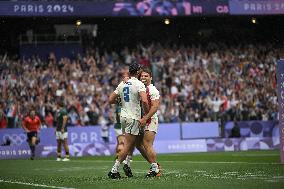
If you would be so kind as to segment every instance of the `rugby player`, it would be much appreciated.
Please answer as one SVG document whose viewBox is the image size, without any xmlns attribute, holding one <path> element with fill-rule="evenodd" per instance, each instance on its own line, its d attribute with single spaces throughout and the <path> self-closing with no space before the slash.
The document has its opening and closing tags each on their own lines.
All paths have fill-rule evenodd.
<svg viewBox="0 0 284 189">
<path fill-rule="evenodd" d="M 116 179 L 121 177 L 118 171 L 119 167 L 123 160 L 125 160 L 127 156 L 135 144 L 136 139 L 142 129 L 141 129 L 139 121 L 141 118 L 141 111 L 140 100 L 141 100 L 143 108 L 147 113 L 149 109 L 148 102 L 145 85 L 137 79 L 139 75 L 140 67 L 138 64 L 130 64 L 129 69 L 130 79 L 126 82 L 120 83 L 114 92 L 110 95 L 109 99 L 109 103 L 114 104 L 117 102 L 117 98 L 120 97 L 121 101 L 121 113 L 120 117 L 121 121 L 122 132 L 125 133 L 125 139 L 124 146 L 122 150 L 118 155 L 118 157 L 115 162 L 111 170 L 108 174 L 109 178 Z"/>
<path fill-rule="evenodd" d="M 56 161 L 70 161 L 69 151 L 68 142 L 68 134 L 67 130 L 68 114 L 66 108 L 65 109 L 64 104 L 62 101 L 58 101 L 57 104 L 57 109 L 58 107 L 56 118 L 57 119 L 56 123 L 56 131 L 57 149 L 57 157 Z M 61 156 L 61 152 L 62 144 L 63 144 L 65 152 L 65 156 L 62 160 Z"/>
<path fill-rule="evenodd" d="M 35 156 L 35 148 L 37 144 L 39 141 L 39 137 L 38 135 L 40 130 L 41 124 L 40 118 L 36 115 L 35 109 L 32 107 L 28 116 L 25 117 L 22 123 L 22 126 L 25 131 L 27 134 L 27 140 L 29 144 L 29 146 L 31 150 L 31 155 L 30 159 L 33 160 L 34 160 Z"/>
<path fill-rule="evenodd" d="M 139 121 L 141 125 L 146 125 L 144 128 L 143 141 L 142 143 L 143 145 L 140 151 L 144 149 L 147 156 L 147 158 L 148 162 L 152 164 L 151 165 L 150 169 L 146 177 L 152 177 L 161 176 L 161 173 L 160 168 L 157 162 L 157 158 L 156 153 L 153 147 L 153 144 L 158 127 L 158 117 L 157 112 L 160 102 L 160 97 L 159 92 L 156 88 L 152 83 L 152 75 L 151 70 L 147 68 L 143 68 L 140 76 L 140 80 L 145 84 L 146 88 L 146 92 L 149 104 L 149 112 L 140 119 Z"/>
</svg>

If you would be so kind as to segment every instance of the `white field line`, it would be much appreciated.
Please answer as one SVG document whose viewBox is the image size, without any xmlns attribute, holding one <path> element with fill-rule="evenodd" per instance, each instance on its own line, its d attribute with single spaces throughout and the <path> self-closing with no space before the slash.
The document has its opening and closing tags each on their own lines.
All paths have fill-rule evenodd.
<svg viewBox="0 0 284 189">
<path fill-rule="evenodd" d="M 61 189 L 73 189 L 75 188 L 61 187 L 57 186 L 45 185 L 41 184 L 27 183 L 23 182 L 13 181 L 4 180 L 0 179 L 0 182 L 13 184 L 26 185 L 38 187 L 48 188 Z"/>
<path fill-rule="evenodd" d="M 280 156 L 280 154 L 232 154 L 232 156 L 243 157 L 243 156 L 248 157 L 265 157 L 276 156 Z"/>
<path fill-rule="evenodd" d="M 177 162 L 181 163 L 185 163 L 200 164 L 244 164 L 261 165 L 280 165 L 280 161 L 279 163 L 273 162 L 269 163 L 263 162 L 231 162 L 215 161 L 217 162 L 211 161 L 169 161 L 167 160 L 163 161 L 164 160 L 158 162 L 173 163 Z M 92 162 L 95 163 L 102 163 L 113 162 L 114 164 L 114 161 L 110 160 L 72 160 L 69 162 L 66 163 L 72 163 L 72 162 L 76 163 L 80 162 L 80 163 L 84 162 L 88 163 Z M 145 159 L 144 161 L 138 160 L 133 160 L 133 163 L 147 163 Z M 45 161 L 51 161 L 55 162 L 55 160 L 42 160 Z M 62 162 L 65 163 L 67 162 Z"/>
</svg>

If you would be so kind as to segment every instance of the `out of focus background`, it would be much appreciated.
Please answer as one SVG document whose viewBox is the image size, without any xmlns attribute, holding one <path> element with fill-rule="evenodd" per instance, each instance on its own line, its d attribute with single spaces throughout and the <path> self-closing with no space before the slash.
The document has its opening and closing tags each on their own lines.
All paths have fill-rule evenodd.
<svg viewBox="0 0 284 189">
<path fill-rule="evenodd" d="M 68 127 L 72 156 L 94 155 L 109 155 L 114 153 L 116 137 L 113 131 L 114 117 L 114 108 L 107 105 L 108 97 L 122 79 L 122 73 L 131 64 L 139 64 L 151 68 L 153 75 L 153 82 L 161 94 L 161 103 L 158 113 L 160 123 L 156 143 L 158 153 L 224 151 L 232 151 L 258 149 L 279 149 L 279 135 L 276 87 L 276 61 L 284 57 L 283 43 L 284 39 L 284 1 L 254 0 L 143 0 L 139 1 L 129 0 L 108 1 L 104 0 L 66 0 L 62 1 L 52 0 L 13 0 L 0 2 L 0 143 L 4 145 L 9 143 L 0 154 L 0 159 L 26 157 L 29 152 L 26 142 L 26 137 L 21 128 L 22 120 L 29 113 L 30 107 L 34 106 L 42 122 L 41 143 L 37 153 L 43 157 L 55 155 L 55 143 L 54 128 L 56 124 L 56 101 L 61 98 L 68 110 Z M 106 145 L 100 135 L 108 136 L 109 141 Z"/>
</svg>

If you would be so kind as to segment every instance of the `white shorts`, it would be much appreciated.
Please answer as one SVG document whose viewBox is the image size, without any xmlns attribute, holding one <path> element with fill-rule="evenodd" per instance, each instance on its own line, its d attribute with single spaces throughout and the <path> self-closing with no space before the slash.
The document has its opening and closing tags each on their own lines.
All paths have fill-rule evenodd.
<svg viewBox="0 0 284 189">
<path fill-rule="evenodd" d="M 63 140 L 68 138 L 68 132 L 61 133 L 63 132 L 59 131 L 56 131 L 56 140 Z"/>
<path fill-rule="evenodd" d="M 134 135 L 139 135 L 141 133 L 141 129 L 140 124 L 138 120 L 136 120 L 129 118 L 121 117 L 121 123 L 122 129 L 122 133 L 126 133 Z"/>
<path fill-rule="evenodd" d="M 144 129 L 144 131 L 151 131 L 157 133 L 158 127 L 158 118 L 151 118 L 151 121 L 148 123 L 146 125 Z"/>
<path fill-rule="evenodd" d="M 115 129 L 117 128 L 114 129 L 117 137 L 123 135 L 124 135 L 124 132 L 123 134 L 122 129 Z"/>
</svg>

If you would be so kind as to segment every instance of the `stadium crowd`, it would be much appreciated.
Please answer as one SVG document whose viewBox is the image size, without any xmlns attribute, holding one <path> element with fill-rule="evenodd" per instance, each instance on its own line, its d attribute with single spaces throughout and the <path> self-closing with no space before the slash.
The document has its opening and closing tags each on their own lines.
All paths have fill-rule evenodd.
<svg viewBox="0 0 284 189">
<path fill-rule="evenodd" d="M 153 74 L 154 83 L 160 92 L 162 101 L 158 113 L 160 122 L 169 122 L 188 121 L 192 122 L 216 120 L 270 120 L 277 119 L 277 104 L 275 71 L 277 59 L 281 56 L 281 49 L 276 48 L 269 44 L 229 46 L 222 43 L 210 43 L 205 46 L 197 45 L 187 46 L 152 44 L 146 46 L 140 45 L 133 49 L 126 47 L 119 52 L 113 51 L 101 51 L 95 48 L 87 50 L 84 56 L 78 55 L 76 59 L 63 58 L 58 60 L 52 52 L 46 62 L 36 57 L 28 59 L 21 59 L 4 55 L 0 56 L 0 127 L 6 127 L 13 128 L 20 127 L 21 121 L 31 105 L 35 106 L 44 124 L 48 127 L 54 126 L 56 98 L 62 98 L 67 105 L 70 125 L 96 125 L 101 122 L 108 121 L 110 114 L 110 108 L 107 104 L 108 95 L 122 79 L 121 72 L 127 69 L 127 65 L 135 63 L 151 67 Z"/>
</svg>

